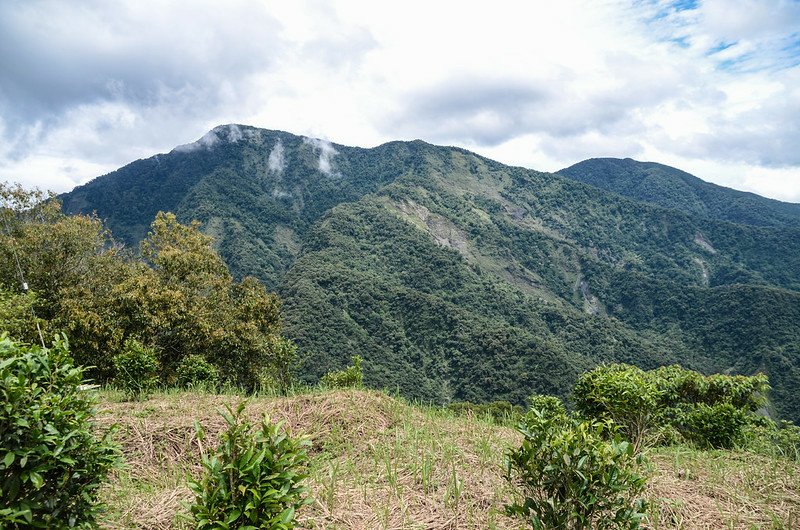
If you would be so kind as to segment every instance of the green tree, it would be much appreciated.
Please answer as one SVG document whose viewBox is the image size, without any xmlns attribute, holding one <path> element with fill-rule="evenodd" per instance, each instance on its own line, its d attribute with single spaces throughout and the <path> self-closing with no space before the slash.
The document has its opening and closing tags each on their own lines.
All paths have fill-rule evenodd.
<svg viewBox="0 0 800 530">
<path fill-rule="evenodd" d="M 35 293 L 20 293 L 0 287 L 0 333 L 5 332 L 17 339 L 30 343 L 40 342 L 37 325 L 41 322 L 32 311 L 36 301 Z"/>
<path fill-rule="evenodd" d="M 159 353 L 160 380 L 172 385 L 182 360 L 190 355 L 199 355 L 216 367 L 222 380 L 252 390 L 266 377 L 273 379 L 282 390 L 289 386 L 289 367 L 294 360 L 297 349 L 280 335 L 280 304 L 278 298 L 252 277 L 236 282 L 213 247 L 213 239 L 201 233 L 197 222 L 183 226 L 172 213 L 158 213 L 140 247 L 140 258 L 116 244 L 97 217 L 63 215 L 58 201 L 41 193 L 0 184 L 0 215 L 3 225 L 0 235 L 0 286 L 8 286 L 0 298 L 0 313 L 9 317 L 3 328 L 22 335 L 26 321 L 21 320 L 25 306 L 42 319 L 46 332 L 63 331 L 69 333 L 76 363 L 92 367 L 90 373 L 103 382 L 114 376 L 113 357 L 123 351 L 125 343 L 131 338 Z M 37 295 L 21 299 L 22 276 Z"/>
<path fill-rule="evenodd" d="M 104 229 L 100 220 L 92 216 L 67 216 L 62 213 L 57 199 L 37 191 L 29 191 L 0 182 L 0 215 L 2 222 L 0 229 L 0 284 L 20 286 L 24 284 L 37 293 L 37 301 L 34 307 L 37 315 L 48 322 L 58 315 L 60 307 L 59 300 L 63 289 L 93 281 L 94 263 L 96 257 L 104 252 L 113 251 L 109 232 Z"/>
</svg>

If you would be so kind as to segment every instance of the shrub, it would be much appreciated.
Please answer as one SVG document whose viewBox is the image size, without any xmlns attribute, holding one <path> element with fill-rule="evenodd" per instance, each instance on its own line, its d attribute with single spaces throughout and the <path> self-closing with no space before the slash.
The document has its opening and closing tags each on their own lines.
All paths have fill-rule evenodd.
<svg viewBox="0 0 800 530">
<path fill-rule="evenodd" d="M 637 450 L 658 424 L 655 415 L 657 411 L 661 392 L 650 377 L 641 369 L 623 364 L 613 364 L 600 366 L 580 376 L 572 391 L 577 410 L 587 418 L 602 420 L 612 420 L 633 443 Z"/>
<path fill-rule="evenodd" d="M 207 388 L 214 388 L 220 383 L 220 377 L 218 369 L 212 364 L 207 361 L 202 355 L 192 354 L 182 359 L 176 371 L 176 379 L 177 385 L 184 388 L 201 386 Z"/>
<path fill-rule="evenodd" d="M 343 370 L 329 372 L 323 376 L 320 382 L 323 386 L 331 388 L 359 388 L 363 386 L 363 375 L 361 366 L 362 358 L 357 355 L 352 358 L 353 365 L 349 366 Z"/>
<path fill-rule="evenodd" d="M 219 447 L 213 455 L 203 457 L 204 476 L 198 480 L 190 479 L 189 485 L 196 498 L 190 509 L 198 530 L 248 528 L 286 530 L 295 527 L 295 510 L 309 501 L 303 498 L 308 489 L 300 484 L 306 477 L 307 449 L 311 442 L 303 438 L 295 439 L 284 433 L 280 424 L 273 424 L 265 417 L 256 431 L 243 414 L 245 406 L 244 401 L 233 412 L 228 406 L 221 414 L 229 427 L 221 434 Z M 198 437 L 204 436 L 201 428 L 197 425 Z"/>
<path fill-rule="evenodd" d="M 637 498 L 644 489 L 645 479 L 634 471 L 638 460 L 631 444 L 622 440 L 610 423 L 584 422 L 548 415 L 534 408 L 518 428 L 524 437 L 521 447 L 509 452 L 505 477 L 521 497 L 506 507 L 507 514 L 523 518 L 536 530 L 554 528 L 587 529 L 638 528 L 640 520 L 644 517 L 644 501 Z"/>
<path fill-rule="evenodd" d="M 269 356 L 271 361 L 265 364 L 260 370 L 258 374 L 258 390 L 272 394 L 276 394 L 285 395 L 291 387 L 293 383 L 290 367 L 294 362 L 297 357 L 297 346 L 291 341 L 282 337 L 276 336 L 272 336 L 268 342 L 269 346 Z"/>
<path fill-rule="evenodd" d="M 701 403 L 687 408 L 680 421 L 684 437 L 701 447 L 729 449 L 740 443 L 743 439 L 743 427 L 749 422 L 745 412 L 729 403 L 724 403 L 713 405 L 708 405 Z"/>
<path fill-rule="evenodd" d="M 137 341 L 131 339 L 126 341 L 122 352 L 112 358 L 116 373 L 114 381 L 119 388 L 131 399 L 146 399 L 157 383 L 159 366 L 157 358 L 153 349 L 145 347 Z"/>
<path fill-rule="evenodd" d="M 292 379 L 290 368 L 297 358 L 297 346 L 290 340 L 277 336 L 272 336 L 269 341 L 270 347 L 270 355 L 271 361 L 266 369 L 262 371 L 259 382 L 262 388 L 270 388 L 284 394 L 288 391 L 292 384 Z"/>
<path fill-rule="evenodd" d="M 796 461 L 800 460 L 800 428 L 792 423 L 784 420 L 776 423 L 766 417 L 761 417 L 760 421 L 752 422 L 745 427 L 742 438 L 744 442 L 744 449 L 773 457 L 777 456 Z"/>
<path fill-rule="evenodd" d="M 729 403 L 736 407 L 751 413 L 767 405 L 767 394 L 770 388 L 768 378 L 763 373 L 752 376 L 714 374 L 709 376 L 705 376 L 695 371 L 685 369 L 677 365 L 672 365 L 659 368 L 648 373 L 661 392 L 660 406 L 666 409 L 689 403 L 704 403 L 708 405 L 714 405 L 720 403 Z"/>
<path fill-rule="evenodd" d="M 580 376 L 573 390 L 574 399 L 579 412 L 590 419 L 613 419 L 637 447 L 646 442 L 672 443 L 690 441 L 701 447 L 729 448 L 742 442 L 744 426 L 759 420 L 756 412 L 767 404 L 768 380 L 762 373 L 754 376 L 705 375 L 673 365 L 646 372 L 628 364 L 602 365 Z"/>
<path fill-rule="evenodd" d="M 547 395 L 535 394 L 528 397 L 529 411 L 537 411 L 545 418 L 561 418 L 566 419 L 567 413 L 563 403 L 559 397 Z"/>
<path fill-rule="evenodd" d="M 98 489 L 109 473 L 120 461 L 120 451 L 111 439 L 111 430 L 96 437 L 92 422 L 94 403 L 89 394 L 81 389 L 84 369 L 73 366 L 65 339 L 57 339 L 50 349 L 20 345 L 3 334 L 0 338 L 0 409 L 0 528 L 92 528 L 100 507 L 96 502 Z"/>
</svg>

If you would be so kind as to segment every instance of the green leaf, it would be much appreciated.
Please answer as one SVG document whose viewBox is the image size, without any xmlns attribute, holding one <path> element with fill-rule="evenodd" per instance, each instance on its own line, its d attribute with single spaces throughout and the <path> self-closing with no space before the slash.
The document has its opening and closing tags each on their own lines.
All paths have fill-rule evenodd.
<svg viewBox="0 0 800 530">
<path fill-rule="evenodd" d="M 286 508 L 280 515 L 279 521 L 284 524 L 288 524 L 294 519 L 295 511 L 293 507 Z"/>
<path fill-rule="evenodd" d="M 32 470 L 29 474 L 29 478 L 36 489 L 40 489 L 43 485 L 44 484 L 44 480 L 40 474 Z"/>
</svg>

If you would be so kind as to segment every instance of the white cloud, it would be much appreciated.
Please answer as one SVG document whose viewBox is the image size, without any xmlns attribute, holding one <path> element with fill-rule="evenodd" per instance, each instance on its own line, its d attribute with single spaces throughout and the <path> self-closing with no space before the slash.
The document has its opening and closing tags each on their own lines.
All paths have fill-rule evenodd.
<svg viewBox="0 0 800 530">
<path fill-rule="evenodd" d="M 800 117 L 800 3 L 781 0 L 704 1 L 632 0 L 586 0 L 482 3 L 410 0 L 402 3 L 240 0 L 220 9 L 216 2 L 163 2 L 156 11 L 145 3 L 123 0 L 112 5 L 91 1 L 78 5 L 47 0 L 4 4 L 0 9 L 0 25 L 6 44 L 0 83 L 0 179 L 25 179 L 61 191 L 132 160 L 191 142 L 219 124 L 243 123 L 369 147 L 389 140 L 420 138 L 431 142 L 461 145 L 504 162 L 553 171 L 592 156 L 633 156 L 676 165 L 699 176 L 778 198 L 798 200 Z M 319 146 L 319 169 L 334 175 L 334 153 Z"/>
<path fill-rule="evenodd" d="M 338 152 L 329 141 L 322 139 L 305 137 L 303 140 L 305 144 L 309 145 L 319 152 L 318 167 L 319 171 L 330 177 L 339 177 L 342 175 L 339 172 L 334 170 L 332 165 L 333 159 L 338 153 Z"/>
<path fill-rule="evenodd" d="M 284 157 L 285 149 L 280 139 L 278 139 L 271 151 L 268 158 L 268 166 L 271 171 L 281 173 L 285 168 L 285 155 Z"/>
</svg>

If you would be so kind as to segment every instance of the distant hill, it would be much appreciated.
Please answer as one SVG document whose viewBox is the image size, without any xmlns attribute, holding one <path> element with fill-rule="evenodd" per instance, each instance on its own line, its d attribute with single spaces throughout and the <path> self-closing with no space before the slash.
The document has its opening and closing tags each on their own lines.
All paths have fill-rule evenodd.
<svg viewBox="0 0 800 530">
<path fill-rule="evenodd" d="M 62 196 L 67 212 L 98 212 L 117 236 L 130 245 L 137 243 L 158 210 L 172 210 L 183 220 L 199 219 L 236 276 L 255 275 L 282 295 L 286 334 L 296 341 L 304 355 L 296 375 L 309 382 L 346 365 L 353 354 L 364 356 L 366 383 L 399 391 L 408 397 L 437 402 L 505 399 L 519 404 L 532 392 L 565 395 L 579 373 L 600 362 L 625 361 L 647 368 L 678 362 L 693 369 L 749 374 L 762 369 L 772 378 L 776 411 L 791 419 L 800 419 L 800 230 L 790 222 L 764 221 L 766 214 L 753 214 L 751 222 L 739 222 L 684 207 L 665 208 L 605 191 L 560 175 L 509 167 L 461 149 L 411 142 L 393 142 L 371 149 L 354 148 L 280 132 L 227 124 L 216 128 L 195 143 L 129 165 Z"/>
<path fill-rule="evenodd" d="M 640 162 L 632 159 L 596 158 L 583 161 L 559 171 L 561 175 L 635 199 L 709 218 L 759 226 L 787 226 L 800 227 L 800 204 L 787 203 L 712 184 L 676 168 L 652 162 Z"/>
</svg>

